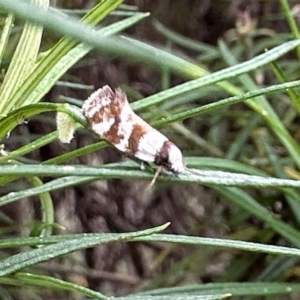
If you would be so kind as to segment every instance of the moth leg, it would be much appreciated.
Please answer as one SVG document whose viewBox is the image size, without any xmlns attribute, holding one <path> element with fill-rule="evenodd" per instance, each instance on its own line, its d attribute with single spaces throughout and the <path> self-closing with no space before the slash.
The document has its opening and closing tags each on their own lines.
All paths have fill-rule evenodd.
<svg viewBox="0 0 300 300">
<path fill-rule="evenodd" d="M 157 178 L 163 169 L 163 166 L 159 166 L 156 171 L 154 176 L 147 189 L 150 189 L 154 184 Z"/>
<path fill-rule="evenodd" d="M 153 171 L 153 167 L 151 167 L 150 163 L 144 161 L 140 161 L 140 167 L 142 171 L 146 170 L 151 171 Z"/>
<path fill-rule="evenodd" d="M 145 163 L 146 162 L 141 161 L 140 166 L 140 168 L 142 171 L 146 170 Z"/>
</svg>

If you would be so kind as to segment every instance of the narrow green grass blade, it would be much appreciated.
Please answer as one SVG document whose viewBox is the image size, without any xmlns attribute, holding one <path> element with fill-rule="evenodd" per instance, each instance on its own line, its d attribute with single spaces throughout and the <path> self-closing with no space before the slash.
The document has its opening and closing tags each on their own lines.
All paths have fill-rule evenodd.
<svg viewBox="0 0 300 300">
<path fill-rule="evenodd" d="M 289 6 L 290 5 L 288 1 L 286 0 L 282 0 L 278 1 L 280 2 L 282 9 L 285 15 L 287 21 L 290 27 L 293 37 L 296 39 L 300 38 L 300 34 L 297 23 L 296 22 L 292 14 L 291 10 Z M 298 60 L 300 59 L 300 49 L 299 47 L 297 48 Z"/>
<path fill-rule="evenodd" d="M 54 223 L 54 207 L 51 195 L 50 193 L 46 192 L 47 193 L 43 193 L 39 194 L 39 198 L 41 206 L 42 223 L 46 225 L 45 226 L 42 230 L 40 234 L 40 237 L 52 235 L 52 226 Z M 36 177 L 29 178 L 29 180 L 34 187 L 38 187 L 43 185 L 43 183 L 39 178 L 35 176 Z"/>
<path fill-rule="evenodd" d="M 270 226 L 272 229 L 280 234 L 292 243 L 297 247 L 300 247 L 300 232 L 287 224 L 275 218 L 272 213 L 271 213 L 266 209 L 254 200 L 250 195 L 243 191 L 239 189 L 235 188 L 229 188 L 218 186 L 211 187 L 220 193 L 224 197 L 247 211 L 252 215 L 258 218 Z"/>
<path fill-rule="evenodd" d="M 269 160 L 270 164 L 273 168 L 276 176 L 282 178 L 287 178 L 280 160 L 279 159 L 271 145 L 267 136 L 265 130 L 262 130 L 257 132 L 257 134 L 259 141 L 263 148 Z M 300 195 L 295 191 L 291 189 L 287 191 L 288 190 L 284 189 L 285 196 L 287 201 L 294 216 L 298 223 L 299 225 L 300 223 Z"/>
<path fill-rule="evenodd" d="M 37 176 L 51 176 L 58 177 L 75 175 L 84 177 L 89 176 L 100 179 L 118 178 L 126 176 L 126 178 L 134 178 L 147 179 L 151 178 L 153 174 L 138 170 L 131 170 L 129 171 L 124 168 L 116 168 L 112 169 L 105 167 L 93 167 L 77 165 L 65 165 L 61 166 L 53 165 L 28 165 L 1 165 L 0 171 L 0 175 Z M 226 172 L 222 171 L 189 169 L 185 174 L 174 175 L 173 173 L 159 175 L 159 180 L 173 182 L 191 182 L 209 184 L 230 186 L 263 187 L 291 187 L 300 188 L 300 181 L 296 180 L 284 179 L 251 175 Z"/>
<path fill-rule="evenodd" d="M 41 204 L 41 213 L 42 217 L 43 227 L 39 232 L 39 237 L 47 236 L 51 235 L 52 231 L 52 226 L 54 223 L 54 208 L 52 200 L 50 193 L 46 192 L 44 193 L 40 193 L 38 196 L 39 199 Z M 34 176 L 30 177 L 27 177 L 27 179 L 33 187 L 39 187 L 43 185 L 43 183 L 38 177 Z M 10 179 L 14 179 L 17 177 L 13 176 L 5 176 L 1 178 L 1 180 Z M 22 166 L 22 164 L 16 161 L 12 160 L 10 163 L 15 166 L 20 165 L 18 166 Z"/>
<path fill-rule="evenodd" d="M 298 256 L 300 250 L 296 248 L 292 248 L 275 246 L 256 243 L 225 239 L 207 238 L 198 237 L 194 236 L 174 235 L 170 234 L 153 234 L 155 235 L 141 237 L 137 237 L 132 240 L 137 241 L 143 241 L 147 242 L 152 241 L 174 243 L 179 244 L 198 245 L 202 245 L 218 247 L 222 247 L 247 251 L 254 252 L 260 252 L 272 254 Z"/>
<path fill-rule="evenodd" d="M 300 96 L 298 92 L 295 89 L 291 88 L 292 89 L 287 89 L 286 92 L 290 98 L 292 102 L 294 107 L 291 109 L 294 111 L 296 107 L 297 116 L 298 115 L 300 115 Z M 272 62 L 271 65 L 273 71 L 278 81 L 282 83 L 287 82 L 287 79 L 283 71 L 276 62 Z"/>
<path fill-rule="evenodd" d="M 57 112 L 61 112 L 65 113 L 69 115 L 77 122 L 84 126 L 86 125 L 86 121 L 83 116 L 81 112 L 77 107 L 66 104 L 42 103 L 25 106 L 15 110 L 0 120 L 0 140 L 4 138 L 11 130 L 19 124 L 23 123 L 27 119 L 35 115 L 45 112 L 53 111 Z"/>
<path fill-rule="evenodd" d="M 171 30 L 156 20 L 155 21 L 154 19 L 153 24 L 156 30 L 167 38 L 171 41 L 189 49 L 194 50 L 200 52 L 209 52 L 216 55 L 218 51 L 215 47 L 204 43 L 200 41 L 196 41 L 193 39 L 188 38 L 185 36 L 181 35 L 176 32 Z"/>
<path fill-rule="evenodd" d="M 6 47 L 10 34 L 12 27 L 13 27 L 14 17 L 12 14 L 8 14 L 8 15 L 6 18 L 4 28 L 3 28 L 0 40 L 0 64 L 1 66 L 2 62 L 3 57 Z"/>
<path fill-rule="evenodd" d="M 38 53 L 40 46 L 43 29 L 41 26 L 38 26 L 29 22 L 26 22 L 18 44 L 0 89 L 0 113 L 6 114 L 15 104 L 11 97 L 18 89 L 23 83 L 25 79 L 34 69 L 37 58 Z M 31 2 L 45 10 L 49 4 L 49 0 L 32 0 Z"/>
<path fill-rule="evenodd" d="M 59 34 L 64 34 L 94 47 L 103 53 L 116 54 L 140 60 L 160 66 L 165 63 L 161 58 L 156 55 L 150 55 L 146 48 L 141 46 L 137 43 L 134 43 L 128 39 L 113 37 L 101 37 L 95 32 L 90 30 L 90 28 L 70 19 L 66 20 L 57 15 L 50 13 L 51 12 L 46 13 L 36 8 L 36 14 L 31 15 L 32 7 L 29 5 L 20 1 L 11 2 L 7 0 L 0 0 L 0 5 L 13 12 L 19 16 L 40 24 Z M 279 57 L 285 53 L 299 45 L 299 40 L 288 42 L 271 50 L 266 54 L 258 56 L 256 61 L 252 60 L 241 64 L 241 67 L 247 68 L 246 72 L 265 64 Z M 239 66 L 234 67 L 236 68 L 231 69 L 225 74 L 223 72 L 224 78 L 218 78 L 217 82 L 235 76 L 237 77 Z M 236 92 L 239 89 L 233 88 Z M 263 60 L 259 62 L 258 60 Z"/>
<path fill-rule="evenodd" d="M 192 157 L 187 157 L 186 156 L 185 161 L 190 168 L 203 169 L 212 169 L 232 172 L 239 173 L 255 175 L 262 176 L 268 176 L 268 174 L 264 172 L 259 169 L 252 166 L 251 165 L 239 162 L 221 158 L 209 157 L 196 157 L 190 156 Z"/>
<path fill-rule="evenodd" d="M 209 74 L 209 72 L 203 68 L 192 62 L 184 59 L 178 56 L 150 44 L 145 43 L 128 37 L 123 38 L 124 40 L 130 42 L 133 48 L 141 49 L 150 56 L 148 60 L 143 61 L 150 64 L 154 64 L 160 68 L 164 69 L 168 68 L 175 73 L 179 74 L 184 77 L 191 78 L 198 78 Z M 227 85 L 224 84 L 224 89 L 228 89 L 229 91 L 234 88 L 230 83 L 226 83 Z"/>
<path fill-rule="evenodd" d="M 229 78 L 233 78 L 256 69 L 269 63 L 277 59 L 291 50 L 300 45 L 300 39 L 298 40 L 290 41 L 272 49 L 267 52 L 247 61 L 202 77 L 176 86 L 165 91 L 163 91 L 139 101 L 132 104 L 132 107 L 136 110 L 140 110 L 147 107 L 148 108 L 151 106 L 160 104 L 172 98 L 200 88 L 208 85 L 215 84 L 221 81 L 228 80 Z M 241 90 L 236 88 L 236 94 L 240 94 L 243 92 Z"/>
<path fill-rule="evenodd" d="M 34 74 L 28 78 L 15 96 L 16 102 L 18 102 L 26 96 L 25 105 L 36 103 L 50 90 L 61 76 L 78 61 L 92 49 L 90 46 L 81 43 L 70 50 L 64 55 L 60 52 L 59 57 L 55 48 L 41 61 Z M 96 31 L 102 36 L 108 36 L 119 32 L 133 25 L 149 15 L 148 13 L 138 13 L 133 16 Z"/>
<path fill-rule="evenodd" d="M 58 63 L 60 59 L 70 51 L 70 50 L 78 43 L 74 40 L 67 37 L 61 39 L 42 60 L 38 65 L 26 82 L 23 83 L 20 89 L 17 90 L 16 93 L 9 93 L 9 100 L 7 104 L 3 109 L 3 113 L 8 113 L 13 107 L 17 108 L 24 105 L 29 102 L 26 100 L 29 95 L 29 91 L 33 91 L 37 85 L 41 82 L 54 66 Z M 97 23 L 118 6 L 123 0 L 104 0 L 94 7 L 83 19 L 83 21 L 93 24 Z M 46 79 L 52 78 L 50 77 L 56 74 L 50 73 Z M 59 64 L 59 67 L 64 69 L 66 66 Z M 49 88 L 40 96 L 39 100 L 49 89 Z M 54 27 L 59 26 L 58 24 L 53 23 Z M 31 5 L 31 10 L 30 14 L 32 14 L 33 9 Z M 72 24 L 69 24 L 69 29 L 73 29 L 71 28 Z M 43 85 L 47 84 L 47 82 L 43 81 Z M 59 15 L 59 18 L 63 18 L 63 17 Z M 63 19 L 67 20 L 70 18 L 65 18 Z M 63 74 L 61 73 L 58 78 Z M 48 14 L 52 14 L 49 11 Z M 54 80 L 57 80 L 56 76 Z M 58 70 L 56 68 L 56 73 Z M 38 12 L 35 13 L 38 15 Z"/>
<path fill-rule="evenodd" d="M 64 281 L 60 279 L 48 276 L 38 275 L 27 273 L 17 273 L 10 276 L 6 276 L 0 277 L 0 283 L 3 284 L 19 286 L 32 286 L 47 289 L 59 290 L 76 292 L 91 298 L 93 299 L 108 300 L 112 300 L 112 297 L 107 297 L 98 292 L 92 290 L 76 284 Z"/>
<path fill-rule="evenodd" d="M 51 133 L 44 135 L 40 138 L 15 150 L 8 153 L 4 156 L 0 156 L 0 164 L 3 164 L 8 162 L 9 160 L 14 159 L 29 153 L 33 151 L 33 149 L 38 149 L 52 142 L 58 138 L 58 134 L 56 131 Z"/>
<path fill-rule="evenodd" d="M 252 131 L 257 127 L 262 118 L 258 115 L 256 115 L 251 119 L 250 119 L 248 123 L 244 126 L 236 136 L 235 140 L 231 143 L 230 147 L 227 152 L 225 156 L 227 159 L 232 160 L 236 159 L 240 153 L 242 153 L 244 147 L 247 140 L 250 136 Z"/>
<path fill-rule="evenodd" d="M 195 295 L 189 295 L 185 293 L 183 295 L 179 294 L 173 294 L 170 298 L 170 296 L 159 295 L 151 296 L 153 295 L 134 296 L 128 295 L 130 296 L 114 298 L 117 300 L 127 300 L 131 299 L 136 300 L 217 300 L 226 299 L 230 297 L 232 295 L 229 293 L 225 294 L 227 293 L 216 294 L 212 296 L 210 295 L 201 295 L 203 296 Z"/>
<path fill-rule="evenodd" d="M 134 237 L 152 234 L 156 233 L 165 229 L 169 224 L 141 231 L 130 233 L 124 233 L 114 237 L 102 237 L 96 240 L 95 237 L 88 237 L 84 236 L 78 239 L 67 241 L 60 242 L 55 244 L 36 249 L 26 252 L 17 254 L 9 257 L 9 258 L 0 260 L 0 276 L 4 276 L 15 272 L 19 270 L 50 259 L 79 250 L 88 248 L 93 247 L 97 245 L 110 243 L 120 241 L 131 241 Z"/>
<path fill-rule="evenodd" d="M 134 178 L 144 180 L 153 180 L 153 174 L 138 170 L 128 170 L 125 168 L 110 168 L 100 167 L 96 168 L 80 166 L 74 166 L 26 165 L 22 166 L 2 165 L 0 169 L 0 175 L 17 176 L 17 177 L 28 176 L 65 176 L 74 174 L 78 176 L 70 176 L 48 182 L 42 186 L 20 191 L 21 192 L 13 192 L 1 197 L 0 198 L 0 206 L 20 199 L 39 194 L 39 193 L 52 191 L 57 189 L 103 179 L 122 178 Z M 259 176 L 241 174 L 218 171 L 196 170 L 197 174 L 181 175 L 176 176 L 172 175 L 162 175 L 156 180 L 168 182 L 190 182 L 211 185 L 220 192 L 217 187 L 225 186 L 264 187 L 273 187 L 277 188 L 290 187 L 300 188 L 300 181 L 294 180 L 271 178 Z"/>
<path fill-rule="evenodd" d="M 300 293 L 300 284 L 290 283 L 261 282 L 252 283 L 248 282 L 226 282 L 224 283 L 214 283 L 193 285 L 181 286 L 177 287 L 165 288 L 143 292 L 138 293 L 135 295 L 140 295 L 142 296 L 150 294 L 151 295 L 170 295 L 184 293 L 199 295 L 213 295 L 216 293 L 230 293 L 234 296 L 265 296 L 269 295 L 290 294 Z"/>
<path fill-rule="evenodd" d="M 169 224 L 170 223 L 144 231 L 140 231 L 133 233 L 100 233 L 78 234 L 72 234 L 43 237 L 44 238 L 36 237 L 28 237 L 4 239 L 0 241 L 0 249 L 24 246 L 33 246 L 55 244 L 60 244 L 66 241 L 77 241 L 83 238 L 87 238 L 88 242 L 93 239 L 101 242 L 103 241 L 106 243 L 109 239 L 111 242 L 118 241 L 128 240 L 136 242 L 138 241 L 151 242 L 164 242 L 188 245 L 209 246 L 227 248 L 260 253 L 266 253 L 274 255 L 282 255 L 294 257 L 300 257 L 300 249 L 289 247 L 276 246 L 251 242 L 226 239 L 192 236 L 169 234 L 161 234 L 155 233 L 165 229 Z"/>
<path fill-rule="evenodd" d="M 298 144 L 289 133 L 285 127 L 281 120 L 271 106 L 264 96 L 259 96 L 257 101 L 250 99 L 248 101 L 244 102 L 261 115 L 274 133 L 286 148 L 295 162 L 300 169 L 300 148 Z M 239 77 L 239 81 L 250 91 L 257 88 L 257 86 L 247 73 Z M 230 65 L 237 66 L 237 62 L 234 56 L 223 42 L 219 42 L 221 50 L 226 53 L 227 61 Z"/>
<path fill-rule="evenodd" d="M 297 81 L 292 81 L 256 90 L 249 92 L 243 93 L 237 96 L 230 97 L 219 101 L 201 106 L 194 109 L 186 110 L 186 111 L 174 114 L 171 116 L 165 117 L 161 120 L 154 122 L 153 125 L 158 127 L 174 122 L 181 121 L 187 118 L 200 115 L 207 112 L 213 111 L 217 109 L 220 109 L 226 106 L 241 102 L 258 96 L 276 92 L 291 88 L 298 87 L 300 86 L 300 80 L 295 80 Z M 143 100 L 139 100 L 131 105 L 137 110 L 144 106 Z M 151 97 L 146 98 L 148 103 L 148 99 L 153 96 L 149 96 Z M 172 97 L 176 96 L 173 93 Z M 163 94 L 163 92 L 158 94 Z M 165 98 L 162 99 L 165 101 Z"/>
<path fill-rule="evenodd" d="M 296 266 L 298 262 L 298 259 L 294 257 L 287 258 L 283 256 L 280 256 L 273 259 L 256 279 L 257 282 L 275 281 L 280 279 L 282 275 L 283 274 L 284 274 Z"/>
<path fill-rule="evenodd" d="M 45 161 L 41 163 L 47 165 L 56 164 L 60 164 L 67 161 L 93 152 L 104 148 L 108 146 L 108 143 L 104 141 L 101 141 L 96 143 L 85 146 L 81 148 L 76 149 L 76 150 L 65 153 L 61 155 Z"/>
<path fill-rule="evenodd" d="M 88 176 L 89 177 L 85 177 L 69 176 L 71 177 L 66 177 L 50 181 L 51 183 L 48 182 L 39 187 L 32 188 L 28 190 L 24 190 L 21 192 L 12 192 L 1 198 L 0 199 L 0 206 L 3 205 L 13 202 L 20 199 L 40 194 L 41 193 L 53 191 L 62 188 L 73 186 L 80 184 L 84 184 L 98 179 Z M 10 178 L 5 178 L 4 183 L 8 182 L 6 181 L 11 181 L 15 179 L 17 179 L 21 176 L 12 177 Z"/>
</svg>

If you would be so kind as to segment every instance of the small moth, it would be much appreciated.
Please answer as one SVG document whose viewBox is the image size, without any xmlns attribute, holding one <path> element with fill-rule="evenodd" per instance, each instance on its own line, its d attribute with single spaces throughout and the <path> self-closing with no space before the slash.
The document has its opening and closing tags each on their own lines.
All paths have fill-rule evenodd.
<svg viewBox="0 0 300 300">
<path fill-rule="evenodd" d="M 119 150 L 142 161 L 154 163 L 160 167 L 158 173 L 163 168 L 176 174 L 183 173 L 186 169 L 183 160 L 182 154 L 178 147 L 165 136 L 154 128 L 133 112 L 130 106 L 125 93 L 119 87 L 113 92 L 111 88 L 106 85 L 93 93 L 84 103 L 82 107 L 83 114 L 90 126 L 92 130 L 102 138 L 110 143 Z"/>
</svg>

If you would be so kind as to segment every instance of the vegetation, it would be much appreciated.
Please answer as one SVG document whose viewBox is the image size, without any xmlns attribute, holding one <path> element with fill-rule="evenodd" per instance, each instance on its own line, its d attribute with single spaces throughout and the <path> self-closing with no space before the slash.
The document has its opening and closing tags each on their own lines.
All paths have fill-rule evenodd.
<svg viewBox="0 0 300 300">
<path fill-rule="evenodd" d="M 48 9 L 48 0 L 19 1 L 0 0 L 2 23 L 0 50 L 3 74 L 0 90 L 1 184 L 1 227 L 0 294 L 2 299 L 45 299 L 54 297 L 64 299 L 112 299 L 111 294 L 118 299 L 221 299 L 231 296 L 253 296 L 277 297 L 300 294 L 297 262 L 300 255 L 300 209 L 299 182 L 300 155 L 298 122 L 300 111 L 298 74 L 299 70 L 300 46 L 296 7 L 292 8 L 286 0 L 280 0 L 279 14 L 284 20 L 284 26 L 272 30 L 260 26 L 247 8 L 237 8 L 235 29 L 228 30 L 215 46 L 185 36 L 152 19 L 151 23 L 160 37 L 166 39 L 166 48 L 158 46 L 150 39 L 146 42 L 117 34 L 146 21 L 150 14 L 122 4 L 123 0 L 103 0 L 89 7 L 80 21 L 75 17 L 77 10 Z M 154 126 L 165 132 L 183 150 L 187 167 L 199 170 L 199 174 L 180 175 L 160 174 L 150 196 L 147 186 L 154 174 L 152 169 L 142 170 L 136 162 L 130 160 L 94 165 L 88 157 L 109 145 L 93 137 L 80 111 L 81 102 L 91 91 L 90 83 L 85 82 L 86 73 L 78 72 L 81 62 L 92 74 L 94 65 L 88 61 L 96 54 L 104 66 L 118 65 L 124 71 L 121 77 L 113 69 L 102 77 L 115 83 L 111 76 L 128 80 L 120 83 L 133 102 L 131 106 Z M 119 258 L 140 247 L 149 247 L 137 257 L 131 253 L 131 267 L 114 264 L 115 272 L 123 273 L 124 278 L 114 277 L 116 283 L 104 287 L 106 272 L 93 277 L 91 263 L 74 255 L 96 246 L 100 249 L 107 249 L 107 255 L 98 256 L 104 265 L 110 261 L 109 254 L 120 251 Z M 87 224 L 82 232 L 74 233 L 76 226 L 64 234 L 59 214 L 67 215 L 75 209 L 68 205 L 59 211 L 59 206 L 70 191 L 76 194 L 76 212 L 82 214 L 90 198 L 104 197 L 106 205 L 97 204 L 91 214 L 85 216 Z M 100 232 L 98 225 L 102 222 L 108 224 L 115 221 L 98 219 L 95 225 L 91 225 L 98 210 L 112 210 L 112 220 L 121 210 L 115 198 L 136 198 L 141 206 L 133 208 L 133 215 L 126 228 Z M 71 139 L 74 128 L 76 143 L 43 159 L 43 149 Z M 123 179 L 126 185 L 114 180 L 114 198 L 98 192 L 105 180 Z M 68 96 L 52 97 L 51 91 L 57 85 L 73 91 Z M 27 208 L 35 198 L 39 201 L 39 214 L 27 215 Z M 164 202 L 170 218 L 163 214 L 163 205 L 143 206 L 150 199 Z M 137 90 L 142 84 L 147 85 L 150 96 L 142 97 Z M 57 130 L 43 131 L 53 127 L 54 112 L 57 116 Z M 50 269 L 53 261 L 64 268 Z M 84 135 L 90 143 L 79 144 Z M 38 131 L 33 124 L 42 124 L 39 136 Z M 145 218 L 138 224 L 138 213 Z M 134 72 L 125 74 L 133 64 Z M 127 191 L 134 190 L 134 197 Z"/>
</svg>

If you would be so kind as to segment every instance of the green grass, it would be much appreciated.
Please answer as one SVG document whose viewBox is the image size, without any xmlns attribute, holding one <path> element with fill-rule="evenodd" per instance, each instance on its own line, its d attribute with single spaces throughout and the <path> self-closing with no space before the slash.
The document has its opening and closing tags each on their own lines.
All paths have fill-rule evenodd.
<svg viewBox="0 0 300 300">
<path fill-rule="evenodd" d="M 99 180 L 132 178 L 151 181 L 153 174 L 142 170 L 133 162 L 108 164 L 97 168 L 69 164 L 70 160 L 106 147 L 107 143 L 96 140 L 94 144 L 68 151 L 49 160 L 34 164 L 22 160 L 23 156 L 56 140 L 65 129 L 63 124 L 54 132 L 47 133 L 12 151 L 1 149 L 0 164 L 0 182 L 3 190 L 19 178 L 26 179 L 27 186 L 10 193 L 2 193 L 0 200 L 1 207 L 37 194 L 41 205 L 41 221 L 37 220 L 31 237 L 20 237 L 8 238 L 4 233 L 0 243 L 2 249 L 17 248 L 19 252 L 0 259 L 0 283 L 10 286 L 24 285 L 42 289 L 74 292 L 96 299 L 113 299 L 83 286 L 48 275 L 41 274 L 34 268 L 37 264 L 80 250 L 104 244 L 130 242 L 169 243 L 177 247 L 185 245 L 194 245 L 196 250 L 171 266 L 168 271 L 147 282 L 143 290 L 117 299 L 200 299 L 221 299 L 230 296 L 275 296 L 300 293 L 300 285 L 284 279 L 284 272 L 292 271 L 300 255 L 300 213 L 299 179 L 300 149 L 297 139 L 297 120 L 300 109 L 298 88 L 300 83 L 295 77 L 293 66 L 299 63 L 297 57 L 290 61 L 287 55 L 300 50 L 299 33 L 286 2 L 282 0 L 281 4 L 292 33 L 287 39 L 279 35 L 277 39 L 266 38 L 256 42 L 252 57 L 244 61 L 237 48 L 246 46 L 241 42 L 229 47 L 223 39 L 214 47 L 184 37 L 155 22 L 155 27 L 168 41 L 199 52 L 199 59 L 207 62 L 207 68 L 201 67 L 196 61 L 184 59 L 174 52 L 117 34 L 150 15 L 136 11 L 125 15 L 122 19 L 96 30 L 92 28 L 122 4 L 121 0 L 105 0 L 93 7 L 80 21 L 74 18 L 65 18 L 60 12 L 53 10 L 46 11 L 47 0 L 33 1 L 40 6 L 32 8 L 31 4 L 21 1 L 0 0 L 0 7 L 7 12 L 0 42 L 0 56 L 3 62 L 4 53 L 9 46 L 13 23 L 13 15 L 26 21 L 0 88 L 0 137 L 5 143 L 9 142 L 9 133 L 28 118 L 50 112 L 66 114 L 74 121 L 75 130 L 89 130 L 78 106 L 70 104 L 39 103 L 47 93 L 66 72 L 93 49 L 102 55 L 117 55 L 124 61 L 133 61 L 137 64 L 158 67 L 161 73 L 164 90 L 133 103 L 131 108 L 147 115 L 152 125 L 159 128 L 170 127 L 177 133 L 184 133 L 179 144 L 184 144 L 185 139 L 191 143 L 185 158 L 188 167 L 199 170 L 200 174 L 170 175 L 160 175 L 157 181 L 167 183 L 184 182 L 203 185 L 224 200 L 237 214 L 227 222 L 239 238 L 233 239 L 202 238 L 197 236 L 164 234 L 167 225 L 136 232 L 119 234 L 111 233 L 63 235 L 52 235 L 52 229 L 59 226 L 54 219 L 53 191 Z M 258 267 L 256 280 L 241 283 L 239 279 L 249 274 L 251 262 L 242 254 L 233 258 L 228 269 L 216 283 L 175 286 L 190 272 L 198 272 L 191 267 L 209 259 L 210 255 L 220 248 L 269 255 L 268 263 Z M 202 141 L 195 127 L 179 122 L 202 115 L 202 124 L 210 128 Z M 252 233 L 244 235 L 242 230 L 245 220 L 250 217 L 260 221 L 264 228 L 250 228 L 259 242 L 248 242 Z M 59 36 L 60 40 L 46 52 L 40 52 L 43 30 Z M 269 209 L 268 202 L 285 201 L 290 216 L 281 218 Z M 261 74 L 273 69 L 273 81 L 267 86 L 261 86 L 254 80 L 256 72 Z M 227 120 L 236 126 L 225 134 L 226 139 L 220 135 L 221 120 Z M 223 98 L 198 105 L 200 100 L 210 94 L 209 87 Z M 171 73 L 185 79 L 184 83 L 169 87 Z M 217 71 L 207 72 L 213 59 L 223 66 Z M 196 154 L 199 145 L 208 150 L 205 157 Z M 285 241 L 286 247 L 276 245 L 274 236 Z M 218 158 L 209 157 L 209 148 L 217 154 Z M 270 43 L 268 51 L 261 51 L 264 45 Z M 43 176 L 51 177 L 50 181 L 44 182 Z M 234 104 L 244 105 L 240 111 Z M 286 110 L 281 110 L 279 105 L 285 104 Z M 5 287 L 0 294 L 5 295 L 7 291 Z M 8 220 L 3 212 L 2 220 Z M 279 147 L 283 157 L 278 154 Z"/>
</svg>

